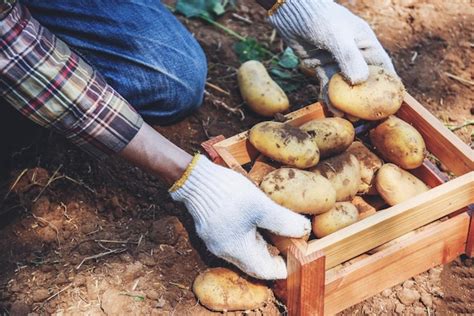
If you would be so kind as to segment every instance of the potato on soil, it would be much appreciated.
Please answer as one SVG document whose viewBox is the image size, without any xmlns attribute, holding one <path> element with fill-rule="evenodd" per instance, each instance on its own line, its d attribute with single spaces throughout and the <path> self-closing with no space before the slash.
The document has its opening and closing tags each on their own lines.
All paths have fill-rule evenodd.
<svg viewBox="0 0 474 316">
<path fill-rule="evenodd" d="M 324 118 L 310 121 L 299 127 L 311 135 L 315 139 L 320 151 L 320 156 L 323 158 L 329 157 L 340 153 L 347 149 L 354 140 L 355 133 L 353 125 L 347 120 L 336 117 L 332 118 Z"/>
<path fill-rule="evenodd" d="M 312 172 L 300 170 L 292 168 L 282 168 L 271 172 L 265 176 L 259 187 L 275 202 L 298 213 L 311 214 L 319 214 L 327 211 L 331 209 L 336 201 L 336 192 L 329 181 L 325 178 Z"/>
<path fill-rule="evenodd" d="M 415 176 L 391 163 L 386 163 L 378 170 L 375 181 L 377 190 L 384 200 L 391 206 L 401 203 L 417 195 L 429 190 L 429 187 Z"/>
<path fill-rule="evenodd" d="M 347 151 L 352 154 L 356 157 L 360 164 L 361 178 L 361 182 L 358 191 L 359 194 L 376 194 L 374 182 L 375 178 L 375 174 L 379 168 L 383 165 L 383 161 L 376 155 L 360 142 L 356 141 L 351 144 Z"/>
<path fill-rule="evenodd" d="M 203 272 L 196 277 L 193 286 L 193 291 L 201 304 L 211 310 L 224 312 L 229 311 L 239 311 L 256 309 L 262 307 L 271 297 L 270 291 L 266 286 L 250 282 L 235 272 L 224 268 L 211 268 Z"/>
<path fill-rule="evenodd" d="M 361 84 L 357 85 L 352 85 L 345 80 L 342 74 L 338 73 L 331 78 L 328 88 L 328 96 L 330 101 L 334 107 L 352 116 L 368 120 L 379 120 L 387 117 L 397 112 L 402 103 L 405 89 L 401 81 L 397 76 L 389 74 L 382 68 L 378 66 L 369 66 L 369 75 L 368 80 Z"/>
<path fill-rule="evenodd" d="M 340 155 L 323 160 L 314 168 L 310 170 L 328 179 L 336 191 L 336 201 L 350 201 L 357 193 L 360 186 L 361 178 L 360 164 L 356 157 L 348 152 L 345 152 Z"/>
<path fill-rule="evenodd" d="M 271 117 L 275 114 L 289 110 L 289 101 L 285 93 L 277 83 L 272 80 L 263 64 L 258 61 L 252 60 L 246 62 L 239 67 L 237 79 L 242 97 L 252 110 L 261 115 Z"/>
<path fill-rule="evenodd" d="M 370 139 L 377 152 L 381 155 L 384 160 L 394 163 L 404 169 L 413 169 L 421 166 L 425 157 L 426 148 L 425 143 L 420 133 L 412 126 L 406 122 L 394 116 L 390 116 L 389 118 L 370 131 Z"/>
<path fill-rule="evenodd" d="M 313 232 L 317 238 L 321 238 L 326 236 L 345 227 L 357 222 L 359 214 L 357 208 L 349 202 L 339 202 L 335 204 L 334 208 L 327 212 L 319 215 L 314 216 L 312 224 Z"/>
<path fill-rule="evenodd" d="M 272 159 L 285 164 L 302 169 L 305 169 L 316 165 L 319 161 L 319 150 L 315 141 L 309 134 L 298 128 L 285 123 L 273 122 L 260 122 L 252 127 L 249 133 L 249 141 L 259 152 Z"/>
</svg>

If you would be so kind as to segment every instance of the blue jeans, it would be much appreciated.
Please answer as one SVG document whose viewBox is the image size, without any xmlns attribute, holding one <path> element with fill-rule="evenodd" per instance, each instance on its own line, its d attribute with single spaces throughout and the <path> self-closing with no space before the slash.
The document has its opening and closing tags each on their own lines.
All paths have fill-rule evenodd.
<svg viewBox="0 0 474 316">
<path fill-rule="evenodd" d="M 159 124 L 171 123 L 182 118 L 200 106 L 202 101 L 207 72 L 206 58 L 200 46 L 191 34 L 170 12 L 166 7 L 157 0 L 131 0 L 127 1 L 113 0 L 104 1 L 94 0 L 20 0 L 40 23 L 66 42 L 103 75 L 108 83 L 126 99 L 143 117 Z"/>
</svg>

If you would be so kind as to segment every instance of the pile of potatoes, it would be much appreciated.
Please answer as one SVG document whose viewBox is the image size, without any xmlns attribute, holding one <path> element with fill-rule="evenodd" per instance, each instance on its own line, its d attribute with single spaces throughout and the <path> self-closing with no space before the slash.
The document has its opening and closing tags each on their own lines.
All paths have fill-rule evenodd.
<svg viewBox="0 0 474 316">
<path fill-rule="evenodd" d="M 334 75 L 329 84 L 329 98 L 335 107 L 352 117 L 376 122 L 364 142 L 355 139 L 355 130 L 352 122 L 344 118 L 334 117 L 313 120 L 297 127 L 287 123 L 267 121 L 255 125 L 249 132 L 249 142 L 264 156 L 279 163 L 281 167 L 267 174 L 259 184 L 261 190 L 267 194 L 273 201 L 298 213 L 305 214 L 313 218 L 313 232 L 316 238 L 322 238 L 358 221 L 360 212 L 351 202 L 356 195 L 380 195 L 387 205 L 393 206 L 429 189 L 423 182 L 405 170 L 419 167 L 423 162 L 426 150 L 423 138 L 415 128 L 394 115 L 402 104 L 404 89 L 399 79 L 387 73 L 383 69 L 371 66 L 369 80 L 364 84 L 353 87 L 346 83 L 340 75 Z"/>
<path fill-rule="evenodd" d="M 429 189 L 427 185 L 406 170 L 417 168 L 423 163 L 426 150 L 424 140 L 418 131 L 409 124 L 394 116 L 402 104 L 404 89 L 400 79 L 389 74 L 379 67 L 370 66 L 369 80 L 359 86 L 351 86 L 338 73 L 329 81 L 328 96 L 334 108 L 344 113 L 347 119 L 335 117 L 312 120 L 298 127 L 287 123 L 268 121 L 257 124 L 249 131 L 249 142 L 264 156 L 277 163 L 280 167 L 267 173 L 258 184 L 261 190 L 277 203 L 293 211 L 312 217 L 312 230 L 315 238 L 322 238 L 358 221 L 363 211 L 359 209 L 361 196 L 379 196 L 390 206 L 401 203 Z M 193 289 L 201 304 L 214 311 L 229 311 L 257 309 L 271 299 L 270 290 L 261 284 L 252 283 L 229 269 L 215 268 L 201 273 L 195 280 Z M 251 61 L 243 64 L 238 73 L 239 85 L 243 99 L 257 114 L 270 117 L 277 113 L 286 112 L 289 108 L 288 99 L 283 91 L 270 77 L 261 62 Z M 357 140 L 353 123 L 361 120 L 377 121 L 364 140 Z M 292 240 L 269 233 L 268 238 L 283 255 L 286 251 Z M 301 239 L 307 241 L 311 236 L 305 236 Z"/>
</svg>

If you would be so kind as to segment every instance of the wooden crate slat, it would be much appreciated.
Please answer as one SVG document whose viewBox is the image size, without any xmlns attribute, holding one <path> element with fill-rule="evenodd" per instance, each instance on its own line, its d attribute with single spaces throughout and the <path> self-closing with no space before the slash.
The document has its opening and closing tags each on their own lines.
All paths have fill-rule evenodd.
<svg viewBox="0 0 474 316">
<path fill-rule="evenodd" d="M 451 171 L 458 176 L 474 170 L 474 151 L 468 145 L 464 143 L 453 133 L 448 129 L 435 117 L 409 94 L 405 94 L 404 103 L 396 115 L 402 119 L 414 125 L 417 130 L 421 133 L 425 141 L 428 150 L 438 158 Z"/>
<path fill-rule="evenodd" d="M 306 251 L 306 255 L 321 249 L 326 256 L 326 268 L 328 269 L 400 236 L 449 214 L 474 202 L 474 171 L 438 186 L 403 203 L 393 206 L 321 239 L 309 241 Z"/>
<path fill-rule="evenodd" d="M 325 315 L 331 315 L 343 310 L 378 293 L 384 289 L 402 282 L 437 265 L 448 263 L 464 252 L 465 242 L 468 230 L 469 217 L 464 213 L 427 229 L 416 233 L 410 238 L 385 250 L 353 264 L 331 275 L 327 275 L 325 297 Z"/>
<path fill-rule="evenodd" d="M 448 181 L 447 177 L 443 176 L 436 166 L 431 163 L 428 159 L 425 159 L 421 167 L 411 170 L 407 170 L 411 173 L 420 179 L 431 188 L 438 186 Z"/>
</svg>

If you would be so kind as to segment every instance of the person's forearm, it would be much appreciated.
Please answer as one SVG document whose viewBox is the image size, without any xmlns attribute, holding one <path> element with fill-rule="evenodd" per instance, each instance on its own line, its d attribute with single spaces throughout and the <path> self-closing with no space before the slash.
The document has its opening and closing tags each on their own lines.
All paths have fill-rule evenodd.
<svg viewBox="0 0 474 316">
<path fill-rule="evenodd" d="M 170 184 L 180 177 L 191 160 L 191 156 L 170 142 L 143 121 L 139 114 L 111 87 L 107 84 L 95 70 L 77 55 L 63 42 L 41 26 L 29 13 L 26 9 L 17 4 L 0 24 L 0 40 L 7 49 L 0 50 L 0 75 L 2 79 L 0 87 L 5 89 L 4 98 L 29 119 L 45 127 L 52 128 L 89 153 L 98 157 L 104 157 L 117 153 L 130 162 L 162 178 Z M 35 41 L 30 40 L 35 36 Z"/>
<path fill-rule="evenodd" d="M 155 130 L 148 124 L 144 123 L 139 131 L 131 141 L 119 154 L 122 158 L 139 167 L 150 172 L 154 175 L 163 179 L 166 183 L 171 185 L 179 179 L 191 161 L 192 156 L 168 140 Z"/>
</svg>

